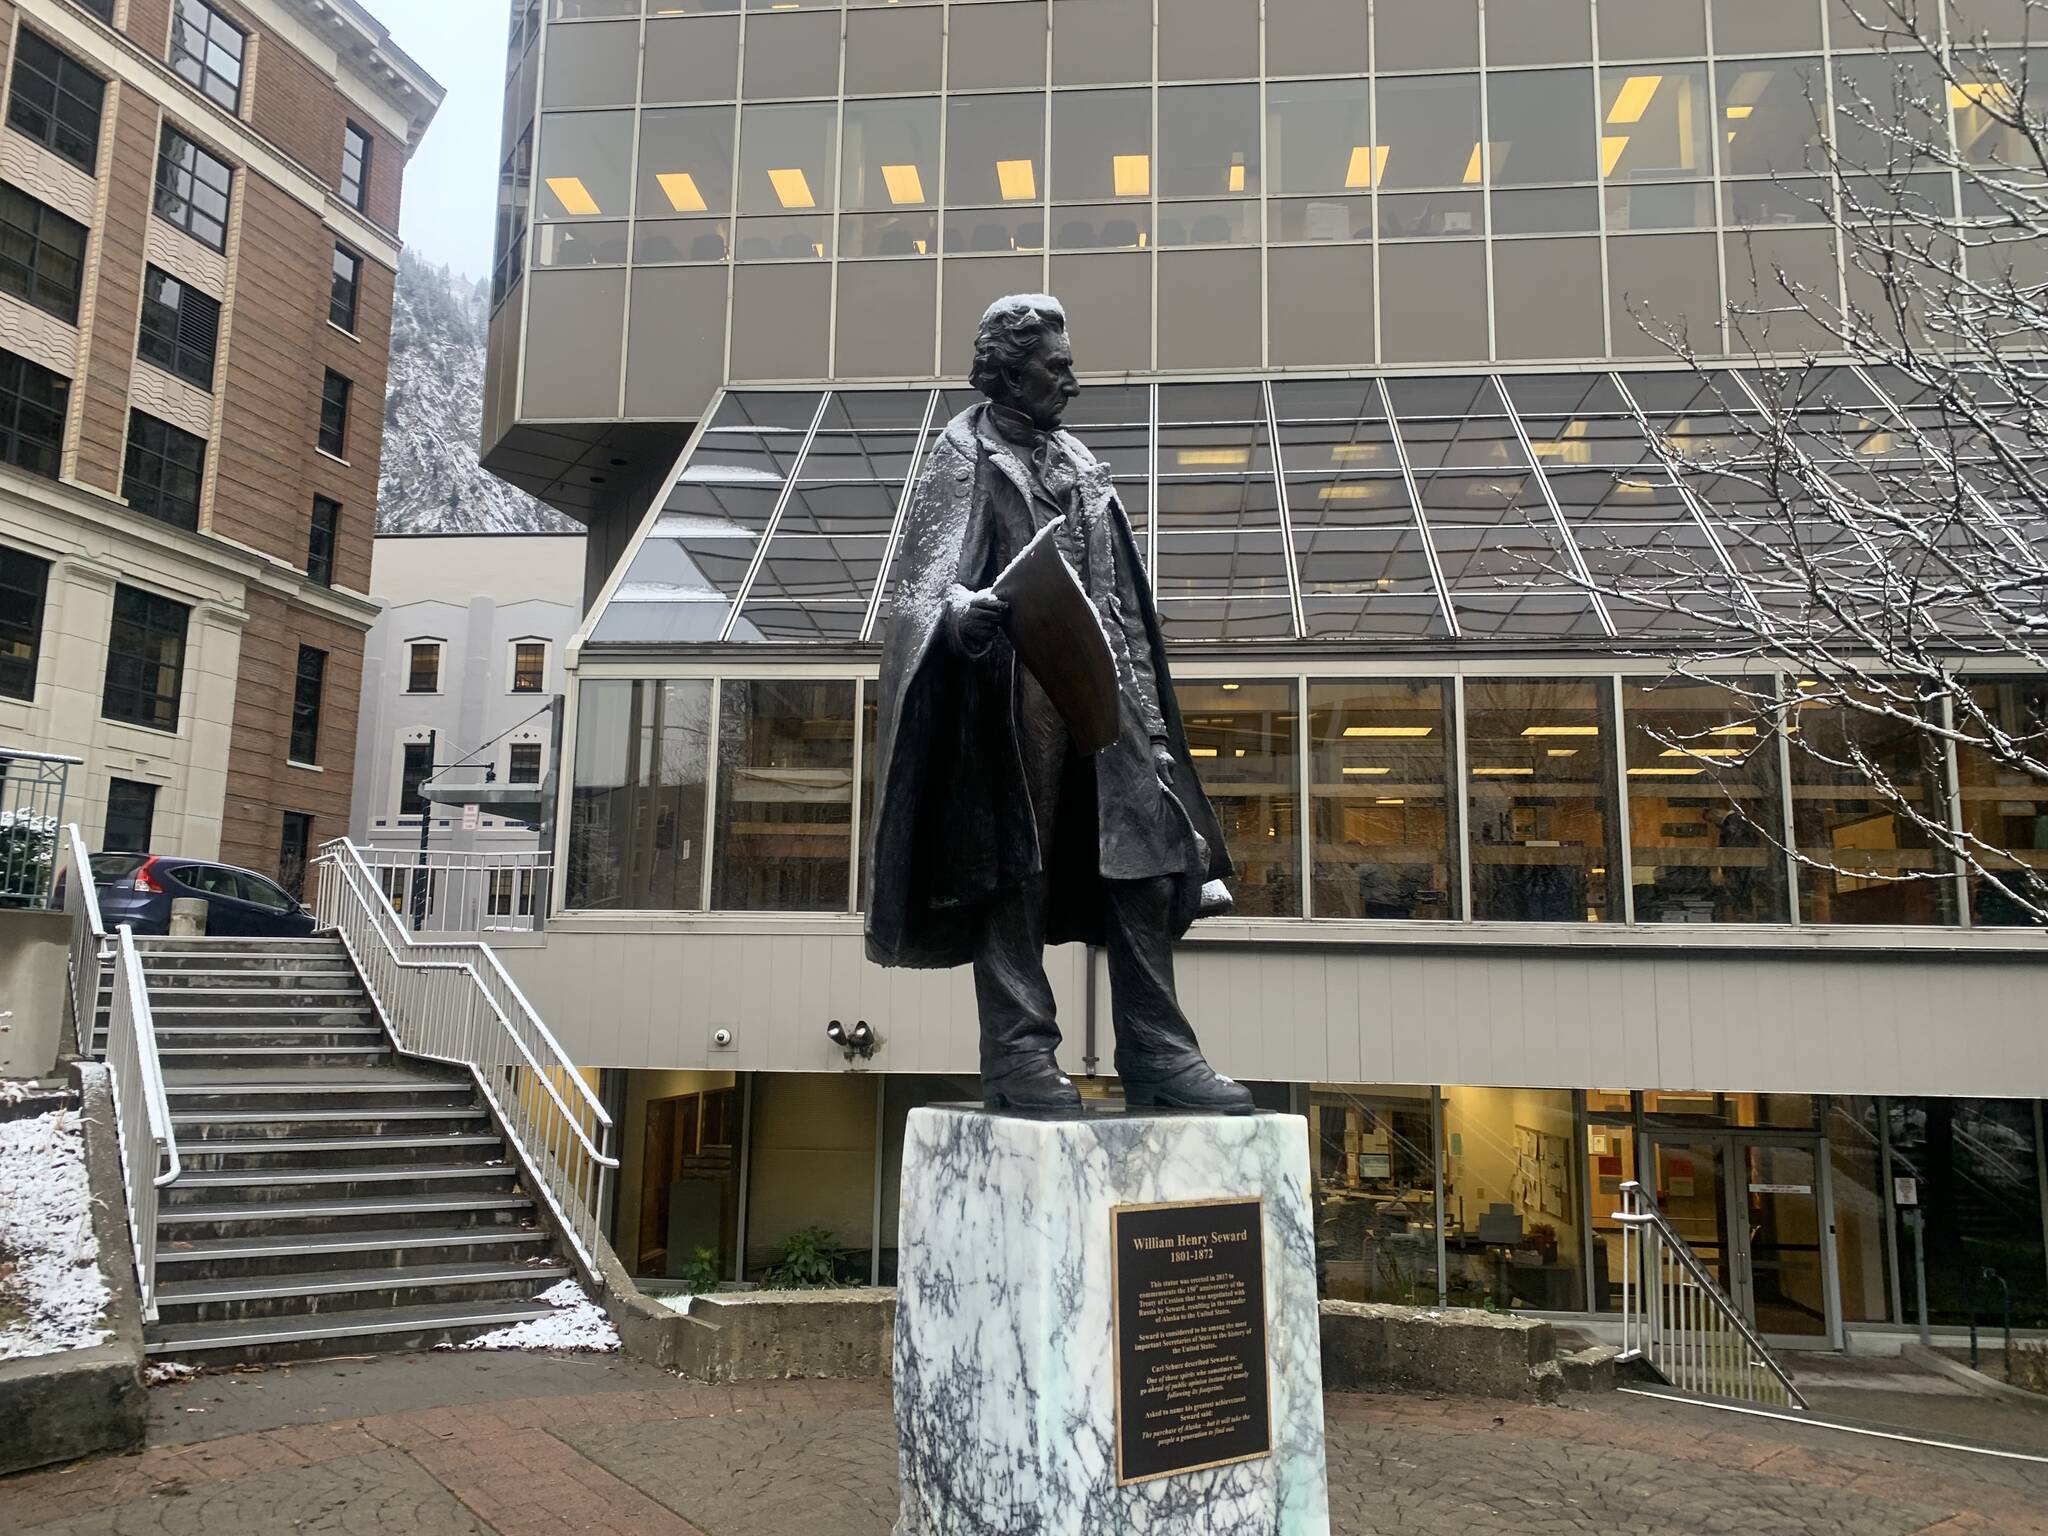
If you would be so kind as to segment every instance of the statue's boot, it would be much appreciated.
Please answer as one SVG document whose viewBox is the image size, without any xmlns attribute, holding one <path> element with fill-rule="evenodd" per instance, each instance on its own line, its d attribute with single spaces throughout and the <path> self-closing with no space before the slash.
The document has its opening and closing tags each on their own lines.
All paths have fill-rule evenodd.
<svg viewBox="0 0 2048 1536">
<path fill-rule="evenodd" d="M 1199 1058 L 1160 1078 L 1145 1078 L 1143 1064 L 1136 1064 L 1132 1071 L 1120 1072 L 1127 1104 L 1143 1108 L 1162 1108 L 1228 1114 L 1251 1114 L 1254 1108 L 1251 1091 L 1233 1079 L 1217 1073 Z"/>
<path fill-rule="evenodd" d="M 1045 1113 L 1080 1110 L 1081 1098 L 1073 1082 L 1059 1069 L 1050 1051 L 1021 1054 L 994 1068 L 985 1065 L 982 1077 L 983 1103 L 987 1109 Z"/>
</svg>

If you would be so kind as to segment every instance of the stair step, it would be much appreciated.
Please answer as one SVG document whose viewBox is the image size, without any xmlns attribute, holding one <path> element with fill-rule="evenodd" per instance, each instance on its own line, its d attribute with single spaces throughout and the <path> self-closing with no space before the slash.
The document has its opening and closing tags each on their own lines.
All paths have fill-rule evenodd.
<svg viewBox="0 0 2048 1536">
<path fill-rule="evenodd" d="M 229 1004 L 207 1005 L 189 1005 L 177 1003 L 167 1007 L 157 1007 L 152 993 L 151 1012 L 154 1021 L 170 1017 L 229 1018 L 249 1016 L 290 1016 L 299 1015 L 332 1016 L 336 1015 L 371 1016 L 375 1010 L 366 1002 L 359 1004 L 334 1004 L 322 1003 L 241 1005 Z"/>
<path fill-rule="evenodd" d="M 228 1017 L 196 1023 L 170 1024 L 155 1022 L 154 1029 L 160 1040 L 191 1036 L 214 1036 L 218 1037 L 316 1035 L 320 1036 L 383 1037 L 382 1027 L 374 1024 L 349 1024 L 325 1025 L 316 1023 L 296 1024 L 258 1020 L 243 1022 Z"/>
<path fill-rule="evenodd" d="M 333 1196 L 262 1202 L 166 1205 L 159 1209 L 160 1252 L 178 1242 L 195 1243 L 257 1236 L 276 1241 L 300 1235 L 317 1241 L 349 1234 L 395 1229 L 433 1233 L 474 1232 L 481 1238 L 530 1229 L 537 1216 L 531 1197 L 515 1191 L 453 1193 L 442 1191 L 430 1194 L 389 1193 L 354 1199 Z"/>
<path fill-rule="evenodd" d="M 449 1231 L 382 1229 L 285 1239 L 268 1235 L 195 1241 L 159 1247 L 157 1258 L 160 1275 L 167 1266 L 197 1265 L 220 1262 L 249 1263 L 266 1260 L 377 1253 L 402 1249 L 424 1249 L 493 1244 L 536 1244 L 548 1241 L 547 1231 L 537 1227 L 528 1229 L 457 1229 Z"/>
<path fill-rule="evenodd" d="M 310 1140 L 286 1138 L 194 1143 L 193 1148 L 211 1156 L 251 1153 L 306 1153 L 335 1151 L 429 1149 L 474 1146 L 503 1146 L 502 1139 L 495 1133 L 478 1134 L 394 1136 L 371 1136 Z"/>
<path fill-rule="evenodd" d="M 323 1293 L 401 1285 L 531 1279 L 551 1283 L 569 1274 L 568 1266 L 560 1263 L 512 1264 L 486 1262 L 474 1264 L 442 1264 L 415 1266 L 402 1271 L 368 1270 L 337 1271 L 319 1275 L 254 1278 L 238 1281 L 182 1281 L 160 1284 L 157 1293 L 160 1303 L 231 1300 Z"/>
<path fill-rule="evenodd" d="M 170 1189 L 237 1187 L 365 1182 L 369 1183 L 408 1180 L 468 1179 L 511 1176 L 513 1169 L 509 1163 L 487 1164 L 430 1164 L 411 1163 L 392 1166 L 339 1167 L 280 1170 L 198 1170 L 185 1172 Z"/>
<path fill-rule="evenodd" d="M 161 1285 L 157 1297 L 162 1325 L 209 1321 L 241 1323 L 263 1318 L 306 1317 L 426 1304 L 445 1305 L 525 1301 L 571 1273 L 566 1265 L 554 1261 L 526 1262 L 487 1261 L 478 1263 L 426 1264 L 399 1269 L 331 1271 L 321 1273 L 201 1279 Z"/>
<path fill-rule="evenodd" d="M 194 1358 L 213 1364 L 243 1359 L 317 1358 L 323 1355 L 431 1347 L 433 1343 L 458 1341 L 504 1326 L 550 1315 L 556 1310 L 539 1301 L 508 1301 L 384 1308 L 303 1317 L 267 1319 L 238 1323 L 159 1324 L 146 1331 L 146 1351 L 151 1357 Z"/>
<path fill-rule="evenodd" d="M 368 1107 L 324 1109 L 280 1108 L 276 1111 L 234 1110 L 172 1112 L 173 1127 L 196 1126 L 235 1126 L 292 1123 L 328 1123 L 333 1122 L 433 1120 L 443 1119 L 486 1120 L 489 1112 L 480 1107 L 466 1106 L 382 1108 Z M 258 1141 L 252 1145 L 276 1145 Z M 230 1088 L 223 1091 L 237 1092 L 242 1090 Z"/>
<path fill-rule="evenodd" d="M 163 1045 L 158 1055 L 166 1069 L 208 1064 L 217 1069 L 246 1062 L 252 1066 L 320 1061 L 336 1065 L 389 1056 L 391 1048 L 387 1044 L 326 1046 L 273 1046 Z"/>
</svg>

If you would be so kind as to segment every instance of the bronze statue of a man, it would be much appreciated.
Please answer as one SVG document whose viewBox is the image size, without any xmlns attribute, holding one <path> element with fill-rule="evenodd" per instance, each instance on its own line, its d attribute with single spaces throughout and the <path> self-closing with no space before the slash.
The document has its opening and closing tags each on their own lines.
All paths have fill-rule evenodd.
<svg viewBox="0 0 2048 1536">
<path fill-rule="evenodd" d="M 1046 294 L 1001 299 L 981 318 L 971 380 L 989 398 L 954 417 L 931 452 L 908 508 L 897 558 L 902 574 L 882 669 L 879 757 L 866 917 L 867 954 L 882 966 L 973 967 L 980 1018 L 982 1091 L 988 1107 L 1044 1111 L 1078 1107 L 1080 1095 L 1053 1058 L 1060 1037 L 1042 955 L 1047 942 L 1099 943 L 1108 949 L 1118 1072 L 1129 1104 L 1242 1113 L 1253 1107 L 1246 1088 L 1209 1068 L 1175 995 L 1171 947 L 1199 912 L 1204 886 L 1231 873 L 1221 834 L 1189 755 L 1157 619 L 1128 520 L 1105 469 L 1059 422 L 1077 388 L 1063 307 Z M 994 579 L 1041 529 L 1060 518 L 1052 536 L 1108 640 L 1119 690 L 1117 738 L 1100 753 L 1082 754 L 1041 684 L 1011 647 Z"/>
</svg>

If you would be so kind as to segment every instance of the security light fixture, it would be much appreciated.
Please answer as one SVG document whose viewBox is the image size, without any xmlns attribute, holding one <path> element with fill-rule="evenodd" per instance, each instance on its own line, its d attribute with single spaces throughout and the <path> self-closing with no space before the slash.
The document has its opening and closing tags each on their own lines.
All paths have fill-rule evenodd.
<svg viewBox="0 0 2048 1536">
<path fill-rule="evenodd" d="M 857 1057 L 863 1060 L 872 1059 L 883 1042 L 879 1034 L 864 1020 L 859 1020 L 849 1029 L 838 1019 L 829 1021 L 825 1031 L 829 1041 L 842 1051 L 850 1064 Z"/>
</svg>

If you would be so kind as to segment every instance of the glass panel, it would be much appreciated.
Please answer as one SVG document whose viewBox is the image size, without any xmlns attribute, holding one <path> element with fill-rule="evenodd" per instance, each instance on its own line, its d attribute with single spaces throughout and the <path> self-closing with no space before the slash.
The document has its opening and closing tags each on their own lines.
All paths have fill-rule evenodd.
<svg viewBox="0 0 2048 1536">
<path fill-rule="evenodd" d="M 1709 1140 L 1695 1143 L 1657 1138 L 1652 1143 L 1651 1184 L 1655 1200 L 1677 1232 L 1725 1293 L 1735 1290 L 1724 1194 L 1720 1142 Z"/>
<path fill-rule="evenodd" d="M 702 906 L 702 861 L 709 746 L 710 683 L 696 680 L 592 680 L 580 684 L 577 707 L 577 740 L 571 797 L 566 902 L 573 909 L 692 910 Z"/>
<path fill-rule="evenodd" d="M 647 24 L 644 46 L 642 102 L 710 100 L 732 100 L 737 93 L 738 25 L 735 19 L 652 19 Z"/>
<path fill-rule="evenodd" d="M 1821 46 L 1821 24 L 1818 0 L 1710 0 L 1716 48 L 1721 54 L 1761 52 Z"/>
<path fill-rule="evenodd" d="M 686 263 L 721 263 L 730 259 L 728 219 L 721 217 L 713 219 L 636 221 L 633 227 L 633 260 L 638 264 Z"/>
<path fill-rule="evenodd" d="M 1538 190 L 1495 191 L 1491 198 L 1493 228 L 1496 235 L 1589 232 L 1599 228 L 1599 200 L 1594 188 L 1547 188 Z M 1710 187 L 1706 197 L 1707 222 L 1712 223 Z"/>
<path fill-rule="evenodd" d="M 1158 609 L 1165 638 L 1171 642 L 1207 642 L 1229 640 L 1264 640 L 1292 638 L 1295 628 L 1292 604 L 1282 599 L 1257 599 L 1228 601 L 1200 600 L 1163 601 Z"/>
<path fill-rule="evenodd" d="M 1624 231 L 1711 227 L 1716 223 L 1713 186 L 1705 183 L 1610 185 L 1604 190 L 1609 229 Z M 1739 187 L 1773 185 L 1769 183 L 1734 183 Z M 1653 322 L 1666 318 L 1651 312 Z"/>
<path fill-rule="evenodd" d="M 1467 238 L 1485 231 L 1485 201 L 1481 192 L 1442 191 L 1401 195 L 1382 195 L 1378 200 L 1378 228 L 1383 239 L 1438 238 Z"/>
<path fill-rule="evenodd" d="M 939 189 L 939 103 L 937 97 L 882 101 L 849 101 L 845 107 L 843 134 L 842 206 L 847 209 L 880 209 L 936 203 Z"/>
<path fill-rule="evenodd" d="M 1883 170 L 1935 163 L 1934 145 L 1946 154 L 1943 119 L 1951 110 L 1944 99 L 1951 93 L 1936 61 L 1907 47 L 1896 51 L 1837 60 L 1835 68 L 1835 127 L 1837 145 L 1846 169 Z"/>
<path fill-rule="evenodd" d="M 848 908 L 851 837 L 854 684 L 849 681 L 724 681 L 719 700 L 718 794 L 713 906 L 720 910 L 779 911 L 836 911 Z"/>
<path fill-rule="evenodd" d="M 1295 688 L 1290 682 L 1194 682 L 1183 680 L 1175 685 L 1192 757 L 1222 828 L 1235 871 L 1229 883 L 1239 917 L 1301 916 L 1300 850 L 1296 814 L 1299 763 Z"/>
<path fill-rule="evenodd" d="M 1160 194 L 1167 197 L 1195 197 L 1228 194 L 1256 194 L 1260 189 L 1259 113 L 1257 85 L 1226 85 L 1162 89 L 1159 95 L 1160 159 Z"/>
<path fill-rule="evenodd" d="M 792 216 L 744 218 L 737 220 L 737 259 L 742 263 L 796 260 L 806 261 L 827 259 L 832 251 L 833 219 L 825 213 Z"/>
<path fill-rule="evenodd" d="M 1586 1177 L 1593 1250 L 1591 1308 L 1597 1312 L 1620 1311 L 1622 1299 L 1623 1250 L 1623 1224 L 1614 1217 L 1620 1206 L 1621 1184 L 1636 1179 L 1635 1132 L 1626 1126 L 1593 1124 L 1587 1130 Z M 1586 1094 L 1589 1112 L 1608 1110 L 1629 1113 L 1630 1094 L 1589 1090 Z"/>
<path fill-rule="evenodd" d="M 1479 81 L 1476 75 L 1464 74 L 1382 80 L 1378 116 L 1379 143 L 1372 151 L 1379 186 L 1386 188 L 1477 186 L 1481 184 Z"/>
<path fill-rule="evenodd" d="M 1042 209 L 1035 202 L 1024 208 L 976 208 L 947 212 L 942 244 L 948 254 L 1026 251 L 1037 252 L 1045 248 L 1045 221 Z M 1132 218 L 1144 210 L 1133 208 Z"/>
<path fill-rule="evenodd" d="M 1802 698 L 1796 709 L 1797 730 L 1790 754 L 1796 844 L 1804 860 L 1799 873 L 1800 915 L 1803 922 L 1933 924 L 1954 920 L 1954 887 L 1946 859 L 1905 813 L 1905 806 L 1930 819 L 1943 816 L 1944 757 L 1930 732 L 1887 717 L 1880 702 L 1830 696 Z M 1859 756 L 1882 776 L 1875 783 L 1852 765 Z"/>
<path fill-rule="evenodd" d="M 635 1276 L 649 1282 L 682 1280 L 700 1260 L 722 1280 L 735 1274 L 742 1096 L 733 1072 L 629 1071 L 622 1129 L 624 1144 L 620 1177 L 620 1255 Z"/>
<path fill-rule="evenodd" d="M 1317 1265 L 1320 1294 L 1331 1299 L 1432 1306 L 1438 1302 L 1436 1168 L 1430 1090 L 1319 1083 L 1310 1086 L 1308 1111 L 1314 1187 Z"/>
<path fill-rule="evenodd" d="M 1494 74 L 1488 76 L 1488 130 L 1491 136 L 1490 173 L 1493 184 L 1506 186 L 1591 181 L 1594 177 L 1594 144 L 1587 112 L 1593 90 L 1590 70 L 1561 70 Z"/>
<path fill-rule="evenodd" d="M 1043 95 L 958 96 L 949 103 L 946 126 L 946 201 L 951 206 L 1032 202 L 1044 197 L 1044 99 Z M 1005 249 L 1009 246 L 953 246 L 949 227 L 949 249 Z"/>
<path fill-rule="evenodd" d="M 834 194 L 834 139 L 837 108 L 829 103 L 743 107 L 740 212 L 761 213 L 833 208 Z"/>
<path fill-rule="evenodd" d="M 628 226 L 625 222 L 609 223 L 544 225 L 537 228 L 533 244 L 534 264 L 540 267 L 615 265 L 626 263 L 628 250 Z"/>
<path fill-rule="evenodd" d="M 1311 194 L 1370 189 L 1387 158 L 1375 152 L 1371 142 L 1369 85 L 1362 80 L 1272 82 L 1267 89 L 1267 150 L 1272 165 L 1270 190 L 1277 194 Z"/>
<path fill-rule="evenodd" d="M 1608 736 L 1611 725 L 1606 683 L 1576 680 L 1473 680 L 1467 687 L 1467 760 L 1474 918 L 1498 921 L 1614 921 L 1620 916 L 1619 872 L 1612 842 L 1612 788 Z"/>
<path fill-rule="evenodd" d="M 771 1285 L 791 1283 L 783 1267 L 794 1248 L 821 1250 L 833 1284 L 865 1284 L 871 1275 L 876 1176 L 878 1084 L 862 1075 L 839 1073 L 763 1073 L 755 1077 L 749 1119 L 745 1278 Z"/>
<path fill-rule="evenodd" d="M 1519 0 L 1513 5 L 1495 5 L 1485 14 L 1487 63 L 1494 66 L 1508 65 L 1585 62 L 1591 60 L 1590 7 L 1584 0 Z M 1609 41 L 1605 34 L 1612 23 L 1603 15 L 1603 45 Z"/>
<path fill-rule="evenodd" d="M 1259 204 L 1255 201 L 1210 200 L 1202 202 L 1161 204 L 1157 244 L 1175 247 L 1198 245 L 1256 243 L 1259 237 Z"/>
<path fill-rule="evenodd" d="M 1373 9 L 1377 68 L 1382 69 L 1420 69 L 1477 64 L 1479 53 L 1479 21 L 1476 0 L 1378 0 Z"/>
<path fill-rule="evenodd" d="M 1634 909 L 1637 922 L 1780 922 L 1788 919 L 1778 743 L 1774 733 L 1756 723 L 1749 705 L 1717 686 L 1683 680 L 1646 685 L 1624 684 Z"/>
<path fill-rule="evenodd" d="M 1097 200 L 1113 198 L 1149 198 L 1152 192 L 1150 91 L 1141 90 L 1055 92 L 1052 107 L 1053 197 L 1060 200 Z"/>
<path fill-rule="evenodd" d="M 1978 718 L 1969 718 L 1969 709 L 1959 708 L 1957 726 L 1966 737 L 1981 741 L 2001 736 L 2011 745 L 1997 757 L 1976 745 L 1959 748 L 1958 767 L 1964 832 L 1977 843 L 1972 852 L 1988 873 L 1970 875 L 1971 920 L 1980 925 L 2041 925 L 2048 901 L 2048 799 L 2048 784 L 2022 764 L 2042 760 L 2044 732 L 2048 732 L 2048 684 L 2037 678 L 1985 681 L 1971 685 L 1968 698 Z"/>
<path fill-rule="evenodd" d="M 1056 208 L 1053 214 L 1053 250 L 1142 249 L 1150 244 L 1150 209 L 1142 204 L 1109 204 Z"/>
<path fill-rule="evenodd" d="M 1628 0 L 1620 5 L 1610 2 L 1600 6 L 1600 45 L 1602 56 L 1609 59 L 1632 59 L 1703 54 L 1706 50 L 1703 0 Z M 1716 39 L 1723 51 L 1734 51 L 1725 39 Z M 1783 0 L 1789 8 L 1798 0 Z"/>
<path fill-rule="evenodd" d="M 1737 1153 L 1744 1166 L 1748 1262 L 1753 1323 L 1766 1336 L 1821 1337 L 1829 1332 L 1820 1207 L 1818 1160 L 1815 1147 L 1749 1144 Z"/>
<path fill-rule="evenodd" d="M 1716 76 L 1723 142 L 1721 152 L 1723 173 L 1735 175 L 1823 171 L 1827 168 L 1818 148 L 1818 114 L 1813 102 L 1824 101 L 1825 82 L 1817 58 L 1747 60 L 1718 65 Z"/>
<path fill-rule="evenodd" d="M 2043 1220 L 2033 1105 L 2027 1101 L 1929 1098 L 1888 1099 L 1894 1175 L 1917 1178 L 1925 1248 L 1930 1321 L 1937 1325 L 1965 1325 L 1971 1299 L 1988 1314 L 1999 1305 L 1998 1287 L 1982 1277 L 1985 1269 L 1993 1270 L 2011 1290 L 2015 1327 L 2039 1327 L 2048 1322 L 2048 1258 L 2043 1251 Z M 1906 1208 L 1898 1208 L 1894 1237 L 1899 1257 L 1902 1318 L 1917 1319 L 1918 1297 L 1913 1261 L 1914 1241 Z"/>
<path fill-rule="evenodd" d="M 622 217 L 628 212 L 628 169 L 632 152 L 633 112 L 568 112 L 542 115 L 539 171 L 540 192 L 535 213 L 539 219 Z"/>
<path fill-rule="evenodd" d="M 1156 592 L 1162 598 L 1239 597 L 1267 594 L 1284 597 L 1288 590 L 1287 568 L 1280 533 L 1276 530 L 1197 533 L 1162 532 L 1152 576 Z"/>
<path fill-rule="evenodd" d="M 1583 1248 L 1580 1231 L 1572 1095 L 1567 1091 L 1447 1087 L 1443 1090 L 1446 1143 L 1444 1202 L 1449 1221 L 1446 1242 L 1448 1300 L 1454 1305 L 1484 1306 L 1500 1310 L 1574 1311 L 1583 1307 Z"/>
<path fill-rule="evenodd" d="M 1833 1220 L 1842 1314 L 1845 1322 L 1892 1322 L 1887 1251 L 1887 1201 L 1883 1183 L 1879 1101 L 1864 1096 L 1834 1096 L 1831 1100 L 1827 1123 L 1832 1175 Z"/>
<path fill-rule="evenodd" d="M 1371 238 L 1373 219 L 1370 198 L 1362 197 L 1348 198 L 1274 200 L 1271 204 L 1272 241 L 1365 241 Z"/>
<path fill-rule="evenodd" d="M 1704 178 L 1711 175 L 1713 165 L 1706 66 L 1702 64 L 1656 64 L 1623 69 L 1609 67 L 1601 70 L 1601 163 L 1603 176 L 1617 180 Z"/>
<path fill-rule="evenodd" d="M 1449 794 L 1454 731 L 1450 685 L 1437 681 L 1362 680 L 1309 685 L 1314 902 L 1316 917 L 1450 919 L 1460 914 L 1455 803 Z"/>
</svg>

